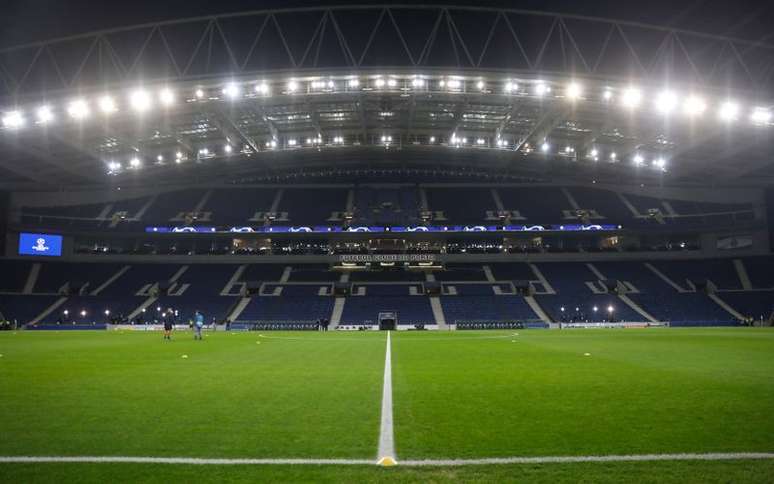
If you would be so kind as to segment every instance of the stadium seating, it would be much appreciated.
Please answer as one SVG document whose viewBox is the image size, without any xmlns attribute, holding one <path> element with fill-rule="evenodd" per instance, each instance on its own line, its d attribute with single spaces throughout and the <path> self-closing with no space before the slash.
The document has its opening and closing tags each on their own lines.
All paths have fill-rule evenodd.
<svg viewBox="0 0 774 484">
<path fill-rule="evenodd" d="M 545 286 L 527 263 L 448 263 L 445 270 L 432 272 L 442 287 L 440 301 L 446 321 L 534 321 L 538 316 L 521 295 L 513 294 L 512 281 L 529 281 L 536 292 L 535 300 L 554 321 L 645 321 L 637 306 L 658 320 L 676 322 L 730 323 L 737 319 L 734 314 L 766 320 L 771 316 L 774 293 L 771 289 L 771 256 L 743 260 L 754 289 L 745 291 L 731 259 L 650 262 L 660 275 L 640 261 L 568 262 L 537 262 L 535 267 L 549 283 Z M 6 318 L 29 322 L 62 297 L 67 298 L 42 321 L 103 323 L 117 318 L 154 320 L 158 308 L 178 310 L 180 320 L 187 321 L 197 309 L 221 322 L 237 309 L 245 294 L 251 299 L 238 316 L 238 321 L 301 322 L 333 317 L 333 285 L 344 275 L 321 264 L 149 264 L 42 262 L 1 260 L 0 269 L 8 276 L 0 279 L 0 310 Z M 435 323 L 429 299 L 423 292 L 427 276 L 423 271 L 355 271 L 348 273 L 352 292 L 344 300 L 341 324 L 375 323 L 379 312 L 398 311 L 401 324 Z M 689 281 L 705 278 L 716 283 L 719 303 L 708 295 L 714 287 L 695 289 Z M 609 291 L 600 279 L 616 280 L 634 306 Z M 37 279 L 30 279 L 34 263 L 40 265 Z M 680 291 L 663 279 L 662 275 L 679 286 Z M 732 309 L 725 310 L 722 300 Z"/>
<path fill-rule="evenodd" d="M 186 222 L 185 215 L 194 212 L 207 218 L 194 220 L 200 224 L 225 226 L 262 225 L 264 220 L 254 218 L 257 212 L 287 212 L 288 220 L 282 223 L 296 226 L 337 225 L 341 219 L 331 219 L 331 214 L 346 212 L 349 192 L 353 192 L 353 223 L 368 225 L 415 225 L 420 223 L 421 189 L 426 196 L 429 211 L 443 212 L 445 219 L 434 219 L 437 224 L 476 225 L 495 222 L 486 216 L 498 213 L 497 196 L 506 211 L 518 211 L 525 220 L 517 219 L 515 223 L 542 224 L 568 223 L 565 211 L 572 213 L 576 208 L 594 211 L 603 218 L 590 221 L 635 226 L 657 223 L 648 217 L 649 209 L 657 209 L 662 214 L 664 223 L 690 226 L 705 225 L 725 225 L 752 220 L 754 216 L 751 204 L 662 199 L 642 194 L 618 194 L 609 190 L 585 186 L 521 186 L 517 185 L 485 186 L 446 186 L 431 183 L 409 186 L 405 183 L 381 184 L 375 179 L 372 185 L 301 185 L 282 188 L 254 187 L 239 187 L 193 188 L 163 192 L 156 195 L 113 200 L 114 192 L 104 202 L 67 206 L 21 207 L 21 222 L 32 225 L 77 230 L 141 231 L 148 225 L 182 225 Z M 112 217 L 120 211 L 126 218 L 118 223 Z M 636 218 L 626 202 L 639 214 Z M 272 207 L 276 199 L 280 205 Z M 135 220 L 142 213 L 141 220 Z"/>
</svg>

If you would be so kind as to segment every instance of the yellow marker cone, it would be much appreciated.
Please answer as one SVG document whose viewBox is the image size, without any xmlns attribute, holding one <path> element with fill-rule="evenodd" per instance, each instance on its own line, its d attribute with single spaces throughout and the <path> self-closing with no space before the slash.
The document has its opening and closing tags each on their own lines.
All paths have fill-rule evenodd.
<svg viewBox="0 0 774 484">
<path fill-rule="evenodd" d="M 392 457 L 388 456 L 385 456 L 378 460 L 377 465 L 387 467 L 396 466 L 397 464 L 396 460 Z"/>
</svg>

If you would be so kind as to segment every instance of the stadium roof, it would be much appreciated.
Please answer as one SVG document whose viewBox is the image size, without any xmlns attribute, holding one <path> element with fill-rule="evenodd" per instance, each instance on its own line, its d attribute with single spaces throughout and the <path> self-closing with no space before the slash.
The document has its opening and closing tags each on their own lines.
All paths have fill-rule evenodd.
<svg viewBox="0 0 774 484">
<path fill-rule="evenodd" d="M 392 5 L 331 7 L 258 11 L 155 23 L 96 32 L 0 50 L 0 187 L 15 188 L 121 183 L 201 176 L 235 177 L 253 171 L 270 171 L 308 165 L 353 166 L 364 163 L 459 164 L 545 177 L 568 176 L 633 182 L 769 184 L 774 180 L 774 124 L 771 85 L 774 78 L 774 45 L 653 25 L 555 13 L 490 8 Z"/>
</svg>

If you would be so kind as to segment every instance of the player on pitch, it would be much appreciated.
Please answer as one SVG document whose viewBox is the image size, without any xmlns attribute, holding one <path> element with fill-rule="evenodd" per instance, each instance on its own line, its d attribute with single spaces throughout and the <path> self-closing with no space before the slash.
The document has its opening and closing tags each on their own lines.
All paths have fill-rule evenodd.
<svg viewBox="0 0 774 484">
<path fill-rule="evenodd" d="M 198 309 L 195 311 L 194 322 L 194 339 L 202 340 L 202 329 L 204 325 L 204 316 Z"/>
</svg>

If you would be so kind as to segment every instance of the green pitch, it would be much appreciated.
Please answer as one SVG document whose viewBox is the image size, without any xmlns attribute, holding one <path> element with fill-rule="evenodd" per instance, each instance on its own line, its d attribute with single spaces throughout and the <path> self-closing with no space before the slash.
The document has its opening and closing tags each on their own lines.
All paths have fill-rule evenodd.
<svg viewBox="0 0 774 484">
<path fill-rule="evenodd" d="M 398 461 L 411 459 L 714 452 L 774 452 L 774 331 L 757 329 L 654 329 L 620 330 L 524 331 L 512 332 L 392 333 L 392 362 L 395 439 Z M 176 333 L 172 342 L 164 342 L 159 333 L 47 332 L 0 333 L 0 456 L 74 456 L 78 455 L 376 459 L 386 334 L 378 333 L 244 333 L 215 333 L 196 343 L 189 333 Z M 243 482 L 259 480 L 328 481 L 420 481 L 470 480 L 601 481 L 768 481 L 774 479 L 774 461 L 752 461 L 470 466 L 459 468 L 377 468 L 373 466 L 199 466 L 124 464 L 0 464 L 0 482 L 89 481 L 190 481 L 196 479 Z"/>
</svg>

